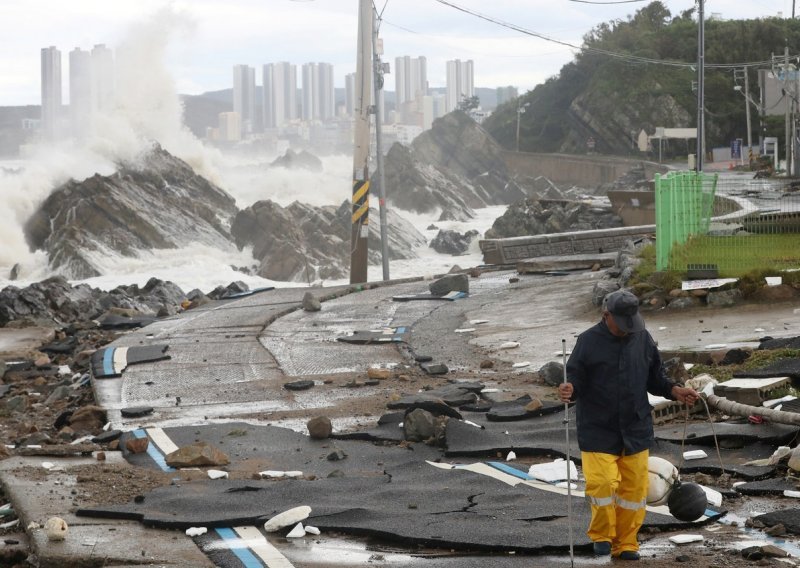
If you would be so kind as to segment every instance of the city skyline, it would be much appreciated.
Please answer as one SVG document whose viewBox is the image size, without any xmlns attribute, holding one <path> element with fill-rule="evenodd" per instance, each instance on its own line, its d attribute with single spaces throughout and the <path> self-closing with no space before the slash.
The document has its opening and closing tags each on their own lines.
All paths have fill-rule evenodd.
<svg viewBox="0 0 800 568">
<path fill-rule="evenodd" d="M 164 0 L 118 0 L 112 10 L 98 0 L 76 0 L 68 5 L 50 0 L 36 0 L 23 6 L 0 5 L 0 25 L 9 48 L 0 55 L 0 106 L 40 103 L 39 53 L 43 46 L 57 45 L 63 54 L 103 42 L 113 50 L 143 22 L 158 27 L 160 33 L 170 39 L 164 62 L 180 94 L 194 94 L 228 88 L 231 66 L 241 64 L 257 68 L 266 61 L 328 61 L 338 70 L 333 86 L 344 89 L 346 75 L 355 71 L 357 12 L 356 1 L 316 0 L 311 2 L 234 0 L 223 5 L 208 0 L 174 1 L 166 9 Z M 442 88 L 446 83 L 445 61 L 456 59 L 473 60 L 481 73 L 476 87 L 515 86 L 521 94 L 557 73 L 575 54 L 571 48 L 521 34 L 454 9 L 433 0 L 390 1 L 382 6 L 381 36 L 384 47 L 383 60 L 394 64 L 395 58 L 410 54 L 427 58 L 429 86 Z M 523 0 L 499 0 L 488 6 L 478 0 L 457 0 L 458 5 L 577 46 L 581 44 L 583 35 L 602 22 L 626 17 L 647 3 L 622 5 L 585 5 L 567 0 Z M 706 0 L 706 11 L 709 16 L 729 18 L 772 16 L 791 12 L 791 3 L 786 0 L 761 0 L 757 3 L 725 3 L 720 0 Z M 664 0 L 674 15 L 693 6 L 694 0 Z M 386 78 L 386 90 L 396 91 L 394 69 Z"/>
</svg>

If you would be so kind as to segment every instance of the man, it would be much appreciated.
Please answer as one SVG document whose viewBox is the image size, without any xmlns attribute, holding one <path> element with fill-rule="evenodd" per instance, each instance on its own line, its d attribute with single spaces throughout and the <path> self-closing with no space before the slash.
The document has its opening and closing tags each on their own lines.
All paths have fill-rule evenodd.
<svg viewBox="0 0 800 568">
<path fill-rule="evenodd" d="M 568 382 L 559 386 L 559 395 L 562 402 L 576 401 L 578 441 L 586 485 L 586 496 L 591 506 L 592 518 L 587 534 L 593 542 L 595 555 L 612 555 L 624 560 L 639 560 L 637 534 L 644 520 L 647 493 L 649 449 L 654 439 L 653 425 L 647 392 L 692 405 L 700 398 L 695 390 L 677 385 L 667 379 L 656 344 L 644 327 L 637 297 L 629 291 L 621 290 L 610 294 L 605 298 L 601 322 L 580 334 L 567 364 Z"/>
</svg>

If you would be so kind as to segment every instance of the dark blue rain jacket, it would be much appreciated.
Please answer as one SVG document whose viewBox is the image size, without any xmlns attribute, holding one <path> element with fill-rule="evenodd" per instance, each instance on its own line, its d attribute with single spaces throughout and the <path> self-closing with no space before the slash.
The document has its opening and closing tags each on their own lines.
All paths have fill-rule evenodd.
<svg viewBox="0 0 800 568">
<path fill-rule="evenodd" d="M 603 320 L 578 336 L 576 344 L 567 362 L 567 375 L 574 388 L 573 399 L 577 401 L 577 431 L 579 447 L 582 451 L 606 453 L 616 455 L 631 455 L 650 448 L 654 440 L 653 425 L 647 393 L 673 399 L 671 390 L 675 385 L 666 377 L 659 352 L 651 335 L 645 330 L 622 337 L 613 336 Z"/>
</svg>

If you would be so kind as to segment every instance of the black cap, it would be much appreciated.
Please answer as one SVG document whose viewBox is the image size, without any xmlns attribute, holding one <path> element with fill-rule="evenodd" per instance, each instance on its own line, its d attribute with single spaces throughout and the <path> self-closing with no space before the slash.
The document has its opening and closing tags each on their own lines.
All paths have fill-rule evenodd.
<svg viewBox="0 0 800 568">
<path fill-rule="evenodd" d="M 629 291 L 625 290 L 618 290 L 607 295 L 604 301 L 604 309 L 611 314 L 617 327 L 622 331 L 628 333 L 632 333 L 640 331 L 646 327 L 643 319 L 639 313 L 639 301 L 636 295 Z"/>
</svg>

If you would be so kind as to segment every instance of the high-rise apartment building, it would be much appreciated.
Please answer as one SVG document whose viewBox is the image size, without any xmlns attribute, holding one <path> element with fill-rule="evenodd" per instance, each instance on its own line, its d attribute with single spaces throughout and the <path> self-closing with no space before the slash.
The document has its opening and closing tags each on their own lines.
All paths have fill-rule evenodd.
<svg viewBox="0 0 800 568">
<path fill-rule="evenodd" d="M 41 49 L 41 125 L 43 134 L 46 138 L 55 139 L 58 133 L 62 102 L 61 54 L 60 50 L 53 46 Z"/>
<path fill-rule="evenodd" d="M 518 89 L 513 86 L 508 86 L 504 87 L 496 87 L 496 93 L 497 107 L 505 103 L 518 97 Z"/>
<path fill-rule="evenodd" d="M 410 101 L 415 101 L 421 96 L 428 95 L 427 64 L 425 56 L 414 58 L 407 56 L 395 58 L 395 68 L 394 72 L 395 78 L 396 104 L 399 109 L 403 103 Z"/>
<path fill-rule="evenodd" d="M 335 116 L 335 98 L 333 76 L 333 66 L 328 63 L 307 63 L 302 66 L 302 119 L 307 120 L 316 120 L 327 121 Z"/>
<path fill-rule="evenodd" d="M 278 128 L 297 117 L 296 101 L 297 97 L 297 87 L 296 66 L 287 62 L 281 62 L 263 65 L 263 119 L 265 128 Z"/>
<path fill-rule="evenodd" d="M 462 99 L 474 96 L 474 65 L 472 60 L 462 61 L 458 59 L 446 62 L 446 108 L 447 112 L 451 112 L 457 108 Z"/>
<path fill-rule="evenodd" d="M 240 120 L 242 137 L 245 137 L 253 132 L 255 127 L 255 68 L 244 65 L 235 65 L 233 69 L 233 111 L 238 114 Z"/>
<path fill-rule="evenodd" d="M 103 44 L 98 44 L 93 47 L 91 54 L 92 110 L 96 112 L 99 111 L 109 110 L 113 104 L 115 79 L 114 74 L 114 59 L 112 50 L 108 48 Z"/>
<path fill-rule="evenodd" d="M 355 116 L 356 94 L 356 89 L 355 85 L 356 75 L 355 73 L 345 74 L 345 108 L 347 116 L 351 117 Z"/>
<path fill-rule="evenodd" d="M 92 57 L 90 52 L 76 47 L 69 54 L 69 90 L 70 98 L 69 105 L 72 134 L 79 138 L 85 137 L 90 132 L 92 111 Z"/>
</svg>

